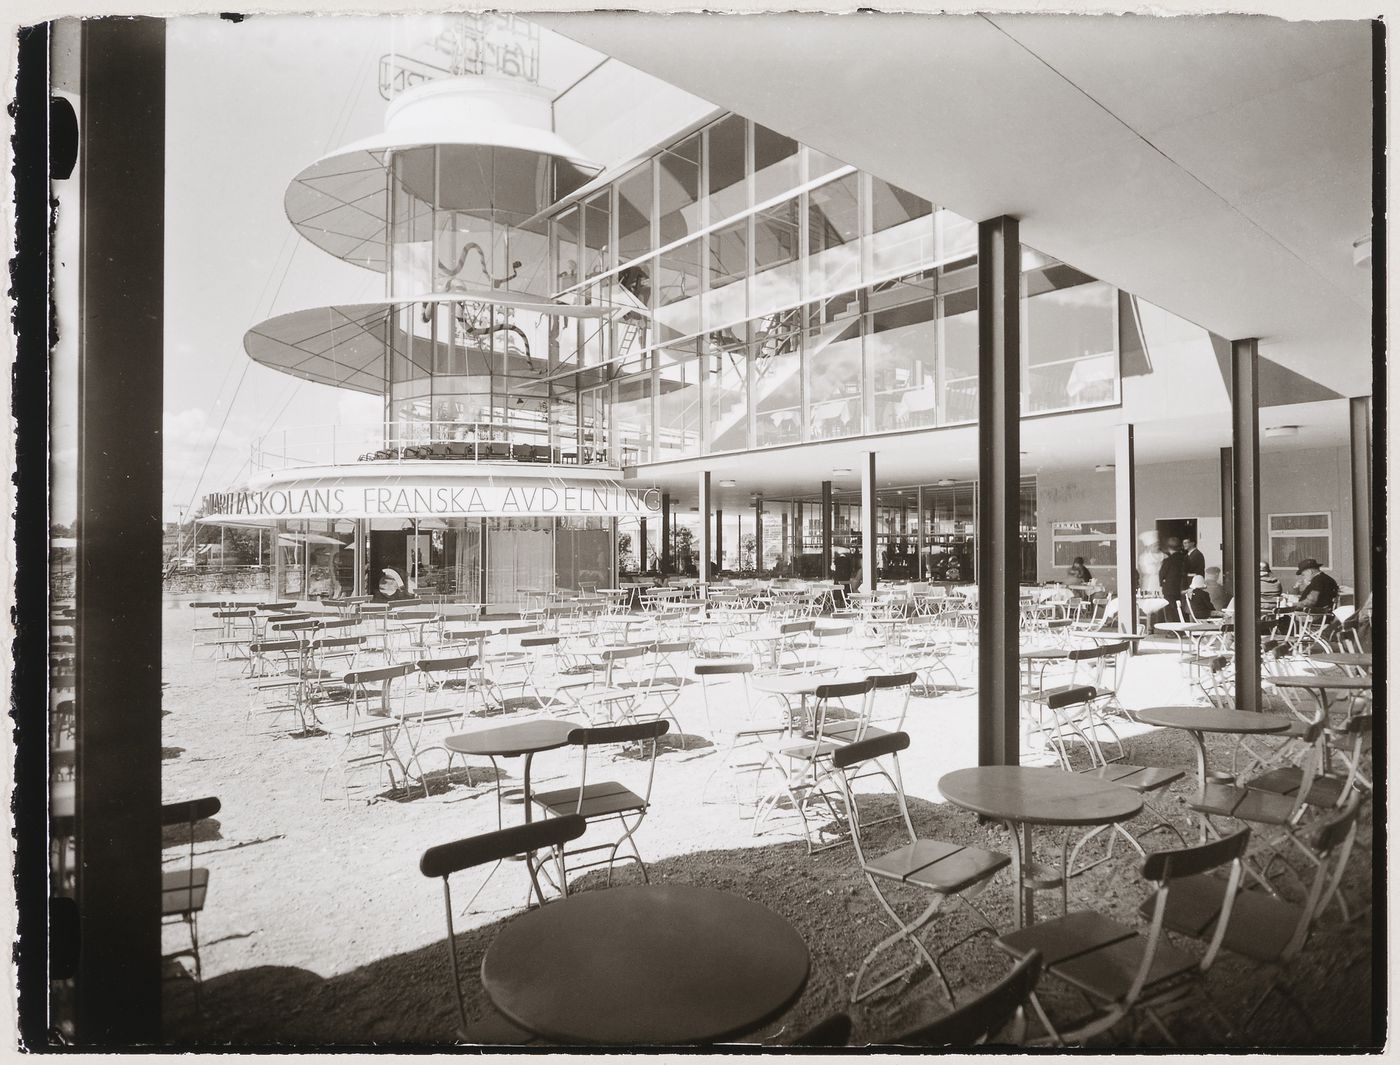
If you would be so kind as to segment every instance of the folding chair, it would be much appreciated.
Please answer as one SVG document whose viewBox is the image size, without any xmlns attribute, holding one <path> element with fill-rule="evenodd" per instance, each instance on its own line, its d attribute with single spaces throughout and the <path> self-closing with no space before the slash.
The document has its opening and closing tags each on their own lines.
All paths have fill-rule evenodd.
<svg viewBox="0 0 1400 1065">
<path fill-rule="evenodd" d="M 397 790 L 400 786 L 394 771 L 398 769 L 406 788 L 408 773 L 394 746 L 394 741 L 403 726 L 402 719 L 392 713 L 392 686 L 394 681 L 408 677 L 417 668 L 411 663 L 399 664 L 349 672 L 342 679 L 349 696 L 344 702 L 346 716 L 343 721 L 322 723 L 324 730 L 343 741 L 334 763 L 323 772 L 319 796 L 324 799 L 326 779 L 332 771 L 338 771 L 348 807 L 350 802 L 349 775 L 355 771 L 382 769 L 388 772 L 391 788 Z M 364 742 L 367 748 L 361 753 L 354 753 L 357 742 Z"/>
<path fill-rule="evenodd" d="M 786 799 L 800 817 L 809 854 L 844 843 L 852 819 L 848 807 L 844 815 L 836 808 L 841 796 L 832 777 L 831 756 L 844 745 L 825 734 L 827 718 L 833 706 L 848 698 L 865 698 L 875 685 L 872 679 L 819 685 L 807 701 L 807 715 L 800 734 L 779 741 L 769 749 L 769 760 L 777 763 L 781 786 L 772 790 L 755 808 L 753 831 L 756 835 L 768 816 Z M 820 835 L 834 823 L 836 839 L 814 846 L 813 829 Z M 814 826 L 807 809 L 819 805 L 828 819 Z"/>
<path fill-rule="evenodd" d="M 824 735 L 837 742 L 852 743 L 893 732 L 902 731 L 917 675 L 913 671 L 893 674 L 870 674 L 867 678 L 871 685 L 858 716 L 850 721 L 824 721 Z M 887 729 L 872 724 L 880 710 L 884 714 L 878 718 L 891 726 Z M 890 693 L 882 702 L 880 692 Z"/>
<path fill-rule="evenodd" d="M 699 681 L 708 730 L 717 750 L 719 746 L 711 702 L 714 687 L 732 682 L 739 686 L 742 724 L 731 731 L 719 761 L 702 786 L 701 802 L 705 804 L 711 783 L 721 769 L 756 773 L 754 800 L 757 804 L 757 789 L 763 773 L 770 766 L 764 741 L 787 735 L 792 730 L 786 704 L 776 696 L 765 698 L 762 703 L 782 710 L 767 721 L 754 722 L 755 706 L 748 677 L 754 672 L 753 662 L 747 659 L 698 661 L 692 669 Z M 735 753 L 744 748 L 755 748 L 763 755 L 757 761 L 733 762 Z"/>
<path fill-rule="evenodd" d="M 1078 911 L 1010 933 L 996 940 L 997 946 L 1019 960 L 1036 951 L 1043 957 L 1045 975 L 1058 978 L 1082 993 L 1090 1011 L 1056 1028 L 1033 991 L 1030 1000 L 1051 1042 L 1061 1045 L 1083 1042 L 1110 1029 L 1140 1008 L 1168 1042 L 1174 1042 L 1162 1019 L 1161 1010 L 1182 1005 L 1212 966 L 1230 923 L 1232 904 L 1242 876 L 1244 854 L 1251 833 L 1246 828 L 1231 836 L 1192 847 L 1150 853 L 1142 865 L 1142 876 L 1155 887 L 1143 911 L 1150 907 L 1150 924 L 1146 935 L 1092 911 Z M 1195 882 L 1209 871 L 1229 865 L 1226 896 L 1204 955 L 1197 957 L 1172 946 L 1164 934 L 1165 918 L 1178 882 Z M 1203 1005 L 1214 1010 L 1208 996 L 1202 996 Z"/>
<path fill-rule="evenodd" d="M 981 893 L 996 873 L 1011 863 L 1008 855 L 917 837 L 908 811 L 898 761 L 898 752 L 907 749 L 910 742 L 907 733 L 895 732 L 841 747 L 831 758 L 844 803 L 851 812 L 851 835 L 859 865 L 872 891 L 897 930 L 879 942 L 859 964 L 851 988 L 851 1002 L 859 1002 L 916 971 L 921 963 L 927 963 L 942 985 L 950 1003 L 957 1004 L 949 983 L 919 935 L 950 897 L 961 899 L 977 916 L 993 935 L 997 930 L 971 900 Z M 854 803 L 853 782 L 861 767 L 888 755 L 895 796 L 908 842 L 878 857 L 866 854 L 863 831 L 870 826 L 862 821 Z M 911 963 L 862 991 L 861 985 L 873 962 L 884 952 L 904 941 L 915 951 Z M 902 885 L 929 893 L 932 897 L 923 911 L 911 921 L 901 919 L 883 885 Z M 940 952 L 939 958 L 965 941 L 966 937 Z"/>
<path fill-rule="evenodd" d="M 582 752 L 579 786 L 533 794 L 533 803 L 555 818 L 577 813 L 591 824 L 615 820 L 622 832 L 615 842 L 596 844 L 560 853 L 557 858 L 561 893 L 566 891 L 569 858 L 594 851 L 607 851 L 606 857 L 574 865 L 575 870 L 606 864 L 610 886 L 613 868 L 625 843 L 633 853 L 620 856 L 622 860 L 634 860 L 640 868 L 644 882 L 649 882 L 646 866 L 635 843 L 635 835 L 649 809 L 659 740 L 669 729 L 669 721 L 657 720 L 642 723 L 596 728 L 579 728 L 570 733 L 567 741 Z M 646 753 L 647 775 L 644 790 L 639 794 L 616 780 L 588 782 L 589 755 L 595 748 L 638 743 Z"/>
<path fill-rule="evenodd" d="M 1307 843 L 1319 859 L 1303 905 L 1298 906 L 1256 891 L 1239 891 L 1235 876 L 1227 884 L 1212 876 L 1195 876 L 1182 883 L 1176 895 L 1165 908 L 1163 924 L 1176 933 L 1199 939 L 1211 938 L 1211 943 L 1264 965 L 1268 982 L 1262 995 L 1246 1013 L 1243 1022 L 1246 1026 L 1266 1000 L 1276 992 L 1287 998 L 1311 1029 L 1312 1021 L 1302 1000 L 1286 985 L 1288 967 L 1305 946 L 1317 920 L 1339 888 L 1356 836 L 1360 797 L 1354 796 L 1344 810 L 1329 814 L 1313 825 Z"/>
<path fill-rule="evenodd" d="M 163 956 L 168 959 L 187 954 L 192 956 L 195 969 L 195 992 L 196 1012 L 200 1011 L 200 994 L 202 986 L 202 966 L 198 937 L 197 920 L 205 905 L 209 881 L 209 870 L 194 866 L 194 839 L 196 823 L 214 816 L 221 810 L 221 802 L 216 796 L 165 804 L 161 808 L 162 826 L 186 825 L 188 829 L 188 859 L 185 869 L 162 874 L 162 925 L 179 921 L 187 925 L 191 948 Z"/>
<path fill-rule="evenodd" d="M 1024 1008 L 1041 975 L 1042 959 L 1038 951 L 1032 950 L 1008 972 L 1002 980 L 972 1001 L 929 1024 L 891 1040 L 894 1045 L 956 1047 L 987 1044 L 1014 1022 L 1013 1034 L 1006 1040 L 997 1040 L 997 1045 L 1017 1045 L 1025 1038 L 1026 1024 Z"/>
<path fill-rule="evenodd" d="M 462 1044 L 517 1045 L 532 1041 L 534 1037 L 494 1013 L 484 1022 L 473 1023 L 467 1016 L 454 924 L 450 877 L 454 873 L 548 848 L 556 851 L 584 834 L 586 823 L 582 816 L 570 815 L 521 825 L 462 839 L 426 849 L 420 860 L 419 869 L 423 876 L 442 880 L 448 938 L 447 943 L 459 1021 L 457 1038 Z M 534 861 L 526 861 L 536 898 L 544 899 L 537 881 Z"/>
</svg>

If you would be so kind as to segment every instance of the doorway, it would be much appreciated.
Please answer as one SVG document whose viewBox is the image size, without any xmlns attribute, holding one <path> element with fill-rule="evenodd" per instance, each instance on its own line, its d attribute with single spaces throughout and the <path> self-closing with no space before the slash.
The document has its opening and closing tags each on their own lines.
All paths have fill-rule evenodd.
<svg viewBox="0 0 1400 1065">
<path fill-rule="evenodd" d="M 1179 540 L 1190 538 L 1194 540 L 1198 539 L 1198 518 L 1183 518 L 1161 519 L 1156 521 L 1157 544 L 1165 550 L 1168 538 L 1175 537 Z"/>
</svg>

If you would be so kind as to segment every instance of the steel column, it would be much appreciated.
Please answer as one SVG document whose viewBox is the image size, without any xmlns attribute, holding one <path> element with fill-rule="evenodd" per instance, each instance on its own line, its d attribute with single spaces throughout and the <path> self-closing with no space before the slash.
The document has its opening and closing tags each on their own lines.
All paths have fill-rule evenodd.
<svg viewBox="0 0 1400 1065">
<path fill-rule="evenodd" d="M 1134 426 L 1130 424 L 1115 426 L 1115 480 L 1116 566 L 1119 630 L 1128 635 L 1137 632 L 1136 592 L 1137 588 L 1136 549 L 1135 464 Z"/>
<path fill-rule="evenodd" d="M 697 566 L 697 573 L 702 590 L 711 580 L 711 476 L 709 471 L 701 471 L 698 476 L 698 512 L 700 516 L 700 534 L 698 547 L 699 555 Z"/>
<path fill-rule="evenodd" d="M 1350 446 L 1352 534 L 1355 604 L 1358 611 L 1372 590 L 1372 538 L 1371 417 L 1369 396 L 1350 398 Z"/>
<path fill-rule="evenodd" d="M 832 571 L 833 555 L 832 548 L 833 526 L 832 497 L 832 481 L 823 481 L 821 485 L 821 512 L 822 546 L 821 553 L 822 581 L 832 580 Z"/>
<path fill-rule="evenodd" d="M 1234 597 L 1236 705 L 1243 710 L 1258 710 L 1260 695 L 1260 633 L 1258 568 L 1260 555 L 1258 389 L 1258 350 L 1257 339 L 1234 340 L 1231 345 L 1232 413 L 1232 439 L 1234 463 L 1234 530 L 1235 552 Z"/>
<path fill-rule="evenodd" d="M 81 48 L 81 155 L 79 529 L 77 560 L 76 814 L 78 857 L 76 875 L 81 930 L 75 1003 L 77 1040 L 84 1046 L 153 1043 L 161 1038 L 161 596 L 162 422 L 164 321 L 165 23 L 161 19 L 85 20 Z"/>
<path fill-rule="evenodd" d="M 1020 266 L 1019 223 L 1014 219 L 1002 216 L 978 223 L 979 464 L 977 546 L 979 701 L 978 758 L 981 765 L 1019 765 L 1019 575 L 1020 401 L 1021 379 L 1019 316 Z"/>
<path fill-rule="evenodd" d="M 756 575 L 763 575 L 763 500 L 760 496 L 755 498 L 755 559 L 754 566 Z"/>
<path fill-rule="evenodd" d="M 715 536 L 715 567 L 716 575 L 724 569 L 724 561 L 723 557 L 724 549 L 723 515 L 722 509 L 717 508 L 714 512 Z"/>
<path fill-rule="evenodd" d="M 669 573 L 671 569 L 671 545 L 672 525 L 671 498 L 669 493 L 663 492 L 661 499 L 661 541 L 659 555 L 659 571 L 663 576 Z"/>
<path fill-rule="evenodd" d="M 1223 540 L 1222 549 L 1222 580 L 1233 580 L 1235 556 L 1234 521 L 1234 476 L 1233 453 L 1231 448 L 1220 448 L 1220 495 L 1221 499 Z"/>
<path fill-rule="evenodd" d="M 862 574 L 861 585 L 862 591 L 873 592 L 876 587 L 877 503 L 876 480 L 876 453 L 868 452 L 862 456 L 860 469 L 862 510 Z"/>
<path fill-rule="evenodd" d="M 916 572 L 918 581 L 924 580 L 925 572 L 926 533 L 924 486 L 920 485 L 917 490 L 917 565 Z"/>
</svg>

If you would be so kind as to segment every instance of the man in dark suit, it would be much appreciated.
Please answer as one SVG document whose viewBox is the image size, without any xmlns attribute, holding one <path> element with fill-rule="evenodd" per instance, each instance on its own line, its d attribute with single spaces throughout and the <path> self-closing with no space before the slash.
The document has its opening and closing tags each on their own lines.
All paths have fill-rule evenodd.
<svg viewBox="0 0 1400 1065">
<path fill-rule="evenodd" d="M 1187 557 L 1182 548 L 1182 541 L 1174 536 L 1168 538 L 1165 547 L 1166 555 L 1162 561 L 1159 573 L 1162 597 L 1166 599 L 1168 604 L 1164 611 L 1164 620 L 1171 622 L 1180 620 L 1179 601 L 1188 584 L 1186 561 Z"/>
<path fill-rule="evenodd" d="M 1205 560 L 1202 552 L 1198 549 L 1197 542 L 1193 537 L 1187 536 L 1182 538 L 1182 545 L 1185 553 L 1187 580 L 1196 575 L 1205 576 L 1206 569 Z"/>
</svg>

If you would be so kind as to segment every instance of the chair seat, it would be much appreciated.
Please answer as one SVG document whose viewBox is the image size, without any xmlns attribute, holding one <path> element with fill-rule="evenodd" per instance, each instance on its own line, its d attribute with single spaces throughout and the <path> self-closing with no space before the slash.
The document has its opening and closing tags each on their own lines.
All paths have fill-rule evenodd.
<svg viewBox="0 0 1400 1065">
<path fill-rule="evenodd" d="M 786 743 L 779 746 L 776 753 L 785 757 L 807 759 L 828 756 L 840 748 L 843 744 L 825 738 L 819 742 L 807 740 Z"/>
<path fill-rule="evenodd" d="M 533 795 L 533 802 L 557 816 L 564 816 L 578 812 L 588 819 L 624 812 L 647 809 L 647 801 L 617 781 L 607 781 L 586 785 L 583 790 L 583 800 L 580 806 L 578 788 L 563 788 Z"/>
<path fill-rule="evenodd" d="M 174 916 L 200 912 L 204 907 L 209 881 L 209 871 L 203 867 L 169 872 L 162 875 L 162 916 Z"/>
<path fill-rule="evenodd" d="M 1261 962 L 1272 962 L 1281 958 L 1295 931 L 1301 916 L 1301 908 L 1256 890 L 1238 892 L 1222 945 L 1226 949 Z M 1207 939 L 1213 934 L 1216 921 L 1223 907 L 1227 882 L 1217 875 L 1203 874 L 1175 881 L 1171 887 L 1164 924 L 1170 930 L 1199 939 Z M 1149 897 L 1138 910 L 1146 919 L 1151 917 L 1152 901 Z"/>
<path fill-rule="evenodd" d="M 1045 959 L 1045 969 L 1104 1003 L 1121 1001 L 1130 990 L 1142 961 L 1146 940 L 1133 930 L 1092 912 L 1078 912 L 1056 920 L 1034 925 L 997 940 L 997 944 L 1020 959 L 1033 949 L 1040 950 Z M 1147 989 L 1188 972 L 1197 966 L 1197 958 L 1160 941 L 1143 986 Z"/>
<path fill-rule="evenodd" d="M 1296 796 L 1302 784 L 1303 773 L 1299 767 L 1281 767 L 1251 779 L 1248 783 L 1249 788 L 1292 798 Z M 1345 785 L 1344 779 L 1333 776 L 1317 775 L 1303 801 L 1311 805 L 1330 808 L 1338 804 Z"/>
<path fill-rule="evenodd" d="M 1010 858 L 1003 854 L 941 841 L 921 839 L 911 844 L 893 850 L 866 864 L 865 869 L 872 875 L 916 885 L 945 894 L 957 893 L 989 877 L 1010 864 Z"/>
<path fill-rule="evenodd" d="M 850 721 L 830 724 L 826 725 L 823 730 L 824 736 L 843 742 L 853 742 L 857 735 L 861 735 L 861 739 L 871 739 L 890 735 L 889 731 L 875 726 L 866 726 L 862 735 L 860 728 L 860 723 L 856 721 Z"/>
<path fill-rule="evenodd" d="M 1192 809 L 1202 813 L 1233 817 L 1242 820 L 1271 825 L 1285 825 L 1292 819 L 1295 803 L 1293 799 L 1279 794 L 1226 784 L 1207 783 L 1200 795 L 1188 803 Z"/>
<path fill-rule="evenodd" d="M 1083 775 L 1092 776 L 1127 787 L 1139 793 L 1147 793 L 1166 787 L 1185 775 L 1185 770 L 1176 768 L 1147 767 L 1121 763 L 1110 763 L 1109 765 L 1089 770 Z"/>
</svg>

